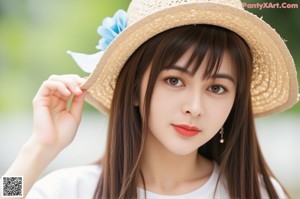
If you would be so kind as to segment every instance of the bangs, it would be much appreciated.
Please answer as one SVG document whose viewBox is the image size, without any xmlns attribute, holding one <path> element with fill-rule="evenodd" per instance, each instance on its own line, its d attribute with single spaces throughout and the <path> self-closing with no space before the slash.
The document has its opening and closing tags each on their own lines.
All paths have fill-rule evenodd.
<svg viewBox="0 0 300 199">
<path fill-rule="evenodd" d="M 220 67 L 221 61 L 227 47 L 227 43 L 229 30 L 219 27 L 208 25 L 190 25 L 172 29 L 162 33 L 157 36 L 160 41 L 157 47 L 153 57 L 152 66 L 158 73 L 175 65 L 178 60 L 188 51 L 193 51 L 184 66 L 185 70 L 191 69 L 193 76 L 199 68 L 203 61 L 207 55 L 207 63 L 206 68 L 204 74 L 202 78 L 207 79 L 217 73 Z"/>
</svg>

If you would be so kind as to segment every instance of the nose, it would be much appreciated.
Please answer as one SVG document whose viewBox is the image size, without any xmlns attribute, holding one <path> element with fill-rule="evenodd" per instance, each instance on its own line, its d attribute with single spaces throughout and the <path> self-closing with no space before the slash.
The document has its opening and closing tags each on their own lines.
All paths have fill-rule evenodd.
<svg viewBox="0 0 300 199">
<path fill-rule="evenodd" d="M 183 105 L 183 110 L 184 114 L 189 115 L 193 117 L 199 117 L 203 115 L 204 113 L 204 100 L 201 94 L 202 93 L 195 91 L 197 92 L 192 92 L 185 98 L 184 107 Z"/>
</svg>

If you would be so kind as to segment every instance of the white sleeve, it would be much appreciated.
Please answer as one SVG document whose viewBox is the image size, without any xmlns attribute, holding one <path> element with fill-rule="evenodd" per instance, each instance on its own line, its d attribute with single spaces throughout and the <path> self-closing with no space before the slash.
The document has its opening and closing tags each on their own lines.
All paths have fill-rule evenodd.
<svg viewBox="0 0 300 199">
<path fill-rule="evenodd" d="M 283 189 L 277 180 L 272 177 L 270 177 L 271 182 L 279 198 L 280 199 L 286 199 L 288 198 L 283 190 Z M 264 184 L 264 182 L 263 184 L 261 180 L 261 191 L 262 197 L 263 199 L 268 198 L 270 198 L 266 190 L 266 188 Z"/>
<path fill-rule="evenodd" d="M 287 199 L 287 197 L 284 191 L 283 190 L 283 189 L 277 180 L 271 177 L 271 181 L 273 185 L 275 190 L 277 193 L 279 198 L 282 199 Z"/>
<path fill-rule="evenodd" d="M 35 183 L 32 188 L 27 195 L 26 199 L 64 199 L 75 199 L 92 198 L 94 194 L 97 185 L 100 174 L 100 170 L 99 166 L 94 165 L 85 166 L 65 169 L 58 170 L 51 173 L 46 176 Z"/>
</svg>

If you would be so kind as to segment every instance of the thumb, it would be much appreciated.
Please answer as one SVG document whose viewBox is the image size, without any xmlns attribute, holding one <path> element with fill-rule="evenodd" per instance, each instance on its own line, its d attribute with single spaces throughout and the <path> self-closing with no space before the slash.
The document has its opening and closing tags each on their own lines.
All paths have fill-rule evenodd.
<svg viewBox="0 0 300 199">
<path fill-rule="evenodd" d="M 69 111 L 74 117 L 78 122 L 80 122 L 82 114 L 82 112 L 84 101 L 86 94 L 87 91 L 85 90 L 79 95 L 74 95 L 73 99 L 72 100 L 71 106 Z"/>
</svg>

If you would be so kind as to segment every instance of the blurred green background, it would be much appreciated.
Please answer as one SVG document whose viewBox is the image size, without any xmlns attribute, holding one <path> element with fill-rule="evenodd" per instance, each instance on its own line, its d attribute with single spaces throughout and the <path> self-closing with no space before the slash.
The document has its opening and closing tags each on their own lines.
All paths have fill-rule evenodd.
<svg viewBox="0 0 300 199">
<path fill-rule="evenodd" d="M 75 73 L 85 77 L 87 75 L 79 69 L 71 58 L 66 52 L 68 50 L 85 53 L 93 53 L 97 52 L 96 46 L 100 37 L 96 31 L 97 27 L 102 23 L 102 19 L 107 16 L 112 16 L 115 11 L 119 9 L 127 9 L 130 0 L 25 0 L 0 0 L 0 91 L 0 112 L 10 114 L 22 111 L 31 111 L 31 103 L 32 99 L 40 85 L 45 80 L 52 74 L 60 74 Z"/>
<path fill-rule="evenodd" d="M 30 137 L 31 122 L 32 100 L 41 83 L 52 74 L 63 74 L 74 73 L 83 76 L 88 75 L 79 69 L 70 56 L 65 51 L 70 50 L 90 54 L 97 52 L 96 46 L 100 38 L 96 31 L 97 27 L 101 24 L 104 17 L 113 15 L 115 11 L 122 8 L 126 10 L 130 0 L 0 0 L 0 147 L 0 175 L 6 170 L 13 160 L 22 144 Z M 297 173 L 300 165 L 299 146 L 297 142 L 300 138 L 299 130 L 300 102 L 294 108 L 280 115 L 284 117 L 274 117 L 264 120 L 258 120 L 259 130 L 267 132 L 259 134 L 262 142 L 262 147 L 265 154 L 270 158 L 271 166 L 283 181 L 294 198 L 300 198 L 300 174 L 292 175 Z M 299 50 L 300 44 L 300 8 L 294 9 L 263 9 L 245 8 L 261 17 L 275 29 L 286 40 L 299 72 L 300 70 L 300 54 Z M 75 163 L 81 164 L 78 157 L 82 159 L 87 153 L 91 154 L 91 147 L 95 147 L 92 159 L 100 152 L 97 150 L 98 140 L 92 136 L 98 136 L 99 127 L 97 123 L 99 115 L 96 110 L 85 104 L 82 132 L 74 142 L 79 142 L 57 159 L 57 165 L 50 167 L 49 171 L 65 166 L 74 165 L 73 160 L 79 161 Z M 243 0 L 247 3 L 263 3 L 271 1 L 255 0 Z M 300 0 L 287 0 L 286 3 L 300 5 Z M 281 154 L 275 154 L 273 147 L 275 142 L 277 151 Z M 273 0 L 272 3 L 282 3 L 278 0 Z M 76 155 L 70 162 L 71 155 Z M 12 145 L 12 141 L 19 144 Z M 271 139 L 268 133 L 272 133 Z M 89 135 L 86 131 L 92 132 Z M 300 76 L 298 72 L 298 80 Z M 89 139 L 83 142 L 84 139 Z"/>
<path fill-rule="evenodd" d="M 101 24 L 102 20 L 105 16 L 112 16 L 115 11 L 120 8 L 127 9 L 130 0 L 22 0 L 0 0 L 0 91 L 0 112 L 5 113 L 11 113 L 31 110 L 31 101 L 41 83 L 52 74 L 58 74 L 75 73 L 83 76 L 87 75 L 78 68 L 69 55 L 65 54 L 66 50 L 71 50 L 76 52 L 91 53 L 97 52 L 95 47 L 100 37 L 96 32 L 96 28 Z M 300 37 L 300 8 L 296 9 L 255 9 L 245 8 L 261 17 L 278 31 L 283 38 L 287 40 L 287 45 L 291 52 L 298 68 L 300 67 L 300 55 L 299 51 Z M 249 3 L 264 2 L 259 0 L 253 1 L 248 0 L 243 2 Z M 291 112 L 297 111 L 300 112 L 300 107 L 298 104 Z M 296 3 L 296 1 L 290 0 L 287 3 Z"/>
</svg>

